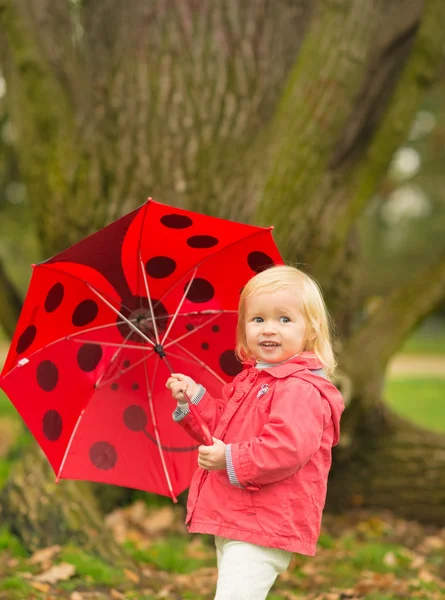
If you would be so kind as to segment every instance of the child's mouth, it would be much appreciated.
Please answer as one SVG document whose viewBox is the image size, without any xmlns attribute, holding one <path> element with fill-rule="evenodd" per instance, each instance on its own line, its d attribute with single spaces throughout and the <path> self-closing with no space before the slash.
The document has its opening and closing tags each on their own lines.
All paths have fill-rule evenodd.
<svg viewBox="0 0 445 600">
<path fill-rule="evenodd" d="M 279 344 L 275 342 L 262 342 L 261 341 L 260 346 L 267 347 L 279 347 Z"/>
</svg>

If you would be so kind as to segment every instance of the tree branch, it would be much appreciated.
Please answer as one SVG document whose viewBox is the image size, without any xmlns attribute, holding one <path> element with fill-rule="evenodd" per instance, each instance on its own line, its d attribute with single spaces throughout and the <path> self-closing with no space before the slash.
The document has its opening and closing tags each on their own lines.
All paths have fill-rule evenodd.
<svg viewBox="0 0 445 600">
<path fill-rule="evenodd" d="M 414 276 L 409 282 L 392 292 L 359 328 L 347 342 L 341 353 L 341 368 L 353 381 L 355 386 L 359 387 L 374 377 L 378 378 L 385 368 L 391 356 L 397 351 L 416 325 L 436 308 L 445 296 L 445 252 L 439 259 Z"/>
<path fill-rule="evenodd" d="M 388 4 L 376 1 L 363 3 L 344 2 L 341 6 L 326 2 L 321 4 L 320 14 L 308 33 L 290 77 L 287 89 L 279 106 L 269 136 L 268 143 L 273 153 L 256 219 L 263 224 L 275 223 L 278 243 L 287 257 L 312 264 L 312 269 L 325 288 L 331 283 L 330 278 L 338 269 L 339 253 L 352 225 L 372 195 L 394 152 L 404 140 L 423 94 L 436 75 L 445 52 L 445 40 L 440 24 L 445 18 L 445 4 L 440 0 L 431 0 L 425 4 L 411 1 L 402 11 L 401 2 L 392 3 L 390 16 Z M 403 12 L 403 18 L 390 19 L 393 10 Z M 346 25 L 339 26 L 336 20 L 344 20 Z"/>
</svg>

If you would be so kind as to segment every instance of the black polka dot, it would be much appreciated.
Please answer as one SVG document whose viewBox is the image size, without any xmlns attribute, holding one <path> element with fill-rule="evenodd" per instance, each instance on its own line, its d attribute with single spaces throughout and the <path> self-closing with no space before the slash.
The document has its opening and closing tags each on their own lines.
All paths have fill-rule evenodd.
<svg viewBox="0 0 445 600">
<path fill-rule="evenodd" d="M 242 365 L 236 356 L 233 350 L 227 350 L 220 355 L 219 361 L 221 368 L 223 372 L 230 376 L 234 376 L 238 374 L 242 369 Z"/>
<path fill-rule="evenodd" d="M 259 251 L 255 251 L 248 254 L 247 260 L 249 267 L 255 272 L 260 272 L 274 265 L 274 261 L 266 254 Z"/>
<path fill-rule="evenodd" d="M 168 257 L 164 256 L 157 256 L 148 260 L 145 266 L 147 274 L 153 278 L 160 279 L 167 277 L 175 271 L 176 267 L 176 262 L 172 259 Z"/>
<path fill-rule="evenodd" d="M 89 452 L 89 456 L 91 461 L 96 468 L 103 470 L 109 470 L 113 468 L 116 464 L 118 459 L 118 455 L 116 449 L 111 444 L 107 442 L 101 441 L 102 442 L 97 442 L 90 448 Z"/>
<path fill-rule="evenodd" d="M 87 372 L 91 372 L 96 368 L 102 357 L 103 352 L 101 346 L 94 344 L 88 344 L 88 343 L 81 346 L 78 352 L 77 357 L 77 361 L 78 365 L 82 371 Z"/>
<path fill-rule="evenodd" d="M 217 325 L 213 325 L 212 327 L 212 331 L 214 332 L 218 332 L 220 331 L 220 327 Z"/>
<path fill-rule="evenodd" d="M 46 312 L 50 313 L 56 310 L 60 305 L 63 299 L 64 295 L 64 286 L 60 283 L 55 283 L 49 291 L 46 298 L 44 306 Z"/>
<path fill-rule="evenodd" d="M 50 441 L 57 441 L 59 438 L 62 432 L 63 423 L 62 418 L 58 411 L 54 410 L 48 410 L 44 415 L 42 423 L 43 433 L 46 438 Z"/>
<path fill-rule="evenodd" d="M 38 384 L 40 388 L 44 391 L 49 392 L 53 391 L 56 386 L 58 382 L 59 376 L 58 370 L 55 364 L 52 361 L 46 360 L 40 363 L 37 367 L 36 374 Z"/>
<path fill-rule="evenodd" d="M 117 383 L 112 383 L 111 386 L 110 386 L 113 391 L 114 391 L 118 390 L 119 386 Z"/>
<path fill-rule="evenodd" d="M 186 296 L 189 301 L 196 303 L 202 303 L 207 302 L 214 297 L 215 291 L 211 283 L 204 279 L 200 278 L 194 279 Z M 186 290 L 188 284 L 185 287 Z"/>
<path fill-rule="evenodd" d="M 201 348 L 204 350 L 210 349 L 209 348 L 209 344 L 205 342 L 201 344 Z"/>
<path fill-rule="evenodd" d="M 122 362 L 124 368 L 128 368 L 131 364 L 130 360 L 124 360 L 123 363 Z"/>
<path fill-rule="evenodd" d="M 194 326 L 193 325 L 189 323 L 189 324 L 186 325 L 186 329 L 189 331 L 190 331 L 194 330 Z"/>
<path fill-rule="evenodd" d="M 31 345 L 36 337 L 37 331 L 36 327 L 33 325 L 29 325 L 22 333 L 17 341 L 16 350 L 17 353 L 20 354 L 26 351 Z"/>
<path fill-rule="evenodd" d="M 160 220 L 163 225 L 169 228 L 174 229 L 185 229 L 191 226 L 193 223 L 192 219 L 185 215 L 175 214 L 163 215 Z"/>
<path fill-rule="evenodd" d="M 73 325 L 80 327 L 88 324 L 92 322 L 96 317 L 98 313 L 98 305 L 94 300 L 88 299 L 81 302 L 76 308 L 73 313 L 72 317 L 72 321 Z"/>
<path fill-rule="evenodd" d="M 123 417 L 125 425 L 132 431 L 143 431 L 147 424 L 147 416 L 145 411 L 141 407 L 136 405 L 132 405 L 127 408 L 124 413 Z"/>
<path fill-rule="evenodd" d="M 139 384 L 137 383 L 133 383 L 131 387 L 132 387 L 132 390 L 136 390 L 135 391 L 139 389 Z"/>
<path fill-rule="evenodd" d="M 195 235 L 187 239 L 187 243 L 190 247 L 195 248 L 210 248 L 215 246 L 219 243 L 218 239 L 212 236 L 206 235 Z"/>
</svg>

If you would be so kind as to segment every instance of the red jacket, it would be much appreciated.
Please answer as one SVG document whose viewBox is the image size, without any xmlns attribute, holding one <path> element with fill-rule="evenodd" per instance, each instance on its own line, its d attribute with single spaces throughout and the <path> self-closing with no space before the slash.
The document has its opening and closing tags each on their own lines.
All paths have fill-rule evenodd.
<svg viewBox="0 0 445 600">
<path fill-rule="evenodd" d="M 230 383 L 223 387 L 222 399 L 213 399 L 206 391 L 199 402 L 199 409 L 214 436 L 227 444 L 228 471 L 208 471 L 198 468 L 193 477 L 189 493 L 186 523 L 190 532 L 205 533 L 314 556 L 319 536 L 322 512 L 325 502 L 328 473 L 331 465 L 331 448 L 339 441 L 339 422 L 344 406 L 341 394 L 328 380 L 309 371 L 322 368 L 320 362 L 312 353 L 305 352 L 283 364 L 261 370 L 250 364 Z M 201 440 L 200 432 L 193 418 L 189 412 L 179 423 L 195 438 Z"/>
</svg>

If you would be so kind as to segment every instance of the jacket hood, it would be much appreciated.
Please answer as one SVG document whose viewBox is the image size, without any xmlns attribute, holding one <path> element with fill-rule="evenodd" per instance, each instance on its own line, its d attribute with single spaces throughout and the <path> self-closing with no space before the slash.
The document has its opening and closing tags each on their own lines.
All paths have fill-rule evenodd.
<svg viewBox="0 0 445 600">
<path fill-rule="evenodd" d="M 325 377 L 311 372 L 324 368 L 318 357 L 312 351 L 305 351 L 283 363 L 261 369 L 274 377 L 279 378 L 284 378 L 290 376 L 297 377 L 313 385 L 330 405 L 334 427 L 334 436 L 333 445 L 337 445 L 340 437 L 340 420 L 344 407 L 344 402 L 341 394 L 337 388 Z M 255 361 L 248 361 L 248 367 L 255 367 Z"/>
</svg>

